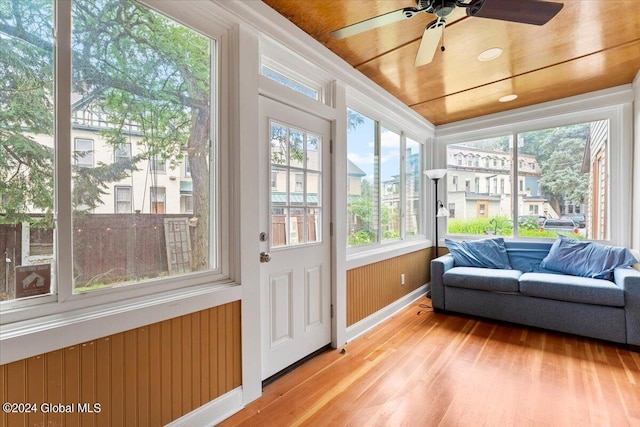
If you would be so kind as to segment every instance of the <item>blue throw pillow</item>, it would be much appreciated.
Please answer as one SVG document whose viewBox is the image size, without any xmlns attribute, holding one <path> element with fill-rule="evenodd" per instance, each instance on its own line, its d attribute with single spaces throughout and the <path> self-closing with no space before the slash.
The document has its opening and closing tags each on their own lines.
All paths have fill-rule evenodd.
<svg viewBox="0 0 640 427">
<path fill-rule="evenodd" d="M 602 245 L 594 242 L 584 241 L 569 238 L 560 234 L 558 239 L 554 242 L 548 254 L 542 261 L 540 266 L 547 269 L 578 276 L 609 280 L 613 280 L 613 272 L 615 268 L 633 265 L 638 261 L 628 248 Z"/>
<path fill-rule="evenodd" d="M 454 266 L 480 267 L 512 270 L 509 260 L 503 238 L 492 238 L 470 241 L 456 241 L 445 238 L 445 243 L 454 259 Z"/>
</svg>

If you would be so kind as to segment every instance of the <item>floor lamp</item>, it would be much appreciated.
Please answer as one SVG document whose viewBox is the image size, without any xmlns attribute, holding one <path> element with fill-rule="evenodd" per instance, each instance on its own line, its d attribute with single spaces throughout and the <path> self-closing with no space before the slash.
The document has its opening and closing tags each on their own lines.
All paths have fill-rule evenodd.
<svg viewBox="0 0 640 427">
<path fill-rule="evenodd" d="M 434 182 L 435 192 L 434 202 L 435 222 L 435 257 L 439 257 L 438 234 L 438 217 L 449 217 L 449 212 L 444 206 L 441 200 L 438 199 L 438 181 L 444 177 L 447 173 L 447 169 L 433 169 L 431 170 L 424 171 L 424 174 Z M 428 291 L 427 293 L 427 297 L 430 298 L 432 292 Z"/>
</svg>

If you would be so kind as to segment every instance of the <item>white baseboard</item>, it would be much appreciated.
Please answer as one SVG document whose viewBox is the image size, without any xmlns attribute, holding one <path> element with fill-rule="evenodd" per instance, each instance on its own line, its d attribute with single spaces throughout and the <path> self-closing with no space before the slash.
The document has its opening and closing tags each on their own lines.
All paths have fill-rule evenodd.
<svg viewBox="0 0 640 427">
<path fill-rule="evenodd" d="M 239 387 L 179 418 L 166 425 L 169 427 L 210 427 L 219 423 L 243 408 L 242 397 L 242 388 Z"/>
<path fill-rule="evenodd" d="M 375 313 L 347 328 L 346 334 L 348 343 L 384 321 L 425 294 L 429 288 L 429 284 L 424 285 Z"/>
</svg>

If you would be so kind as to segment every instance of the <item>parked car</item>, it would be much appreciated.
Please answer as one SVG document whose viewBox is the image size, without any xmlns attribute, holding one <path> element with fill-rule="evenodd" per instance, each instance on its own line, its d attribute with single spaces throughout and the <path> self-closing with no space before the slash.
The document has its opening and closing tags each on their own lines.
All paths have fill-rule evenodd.
<svg viewBox="0 0 640 427">
<path fill-rule="evenodd" d="M 579 227 L 577 223 L 571 219 L 546 219 L 541 227 L 541 231 L 565 231 L 572 232 L 576 234 L 579 232 Z"/>
<path fill-rule="evenodd" d="M 561 216 L 561 219 L 570 219 L 574 221 L 579 227 L 580 228 L 585 228 L 586 226 L 586 219 L 585 215 L 573 214 L 575 215 L 565 215 Z"/>
</svg>

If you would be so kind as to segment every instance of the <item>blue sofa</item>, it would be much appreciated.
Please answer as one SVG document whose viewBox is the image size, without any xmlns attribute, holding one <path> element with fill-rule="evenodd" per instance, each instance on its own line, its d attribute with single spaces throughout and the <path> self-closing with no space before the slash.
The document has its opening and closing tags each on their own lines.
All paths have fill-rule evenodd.
<svg viewBox="0 0 640 427">
<path fill-rule="evenodd" d="M 452 254 L 441 256 L 431 261 L 431 297 L 434 310 L 440 312 L 456 312 L 579 335 L 631 345 L 636 351 L 640 346 L 640 272 L 633 267 L 615 268 L 613 281 L 567 275 L 543 269 L 539 265 L 551 248 L 552 242 L 514 241 L 504 240 L 512 270 L 471 267 L 455 267 Z"/>
</svg>

